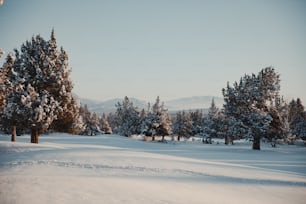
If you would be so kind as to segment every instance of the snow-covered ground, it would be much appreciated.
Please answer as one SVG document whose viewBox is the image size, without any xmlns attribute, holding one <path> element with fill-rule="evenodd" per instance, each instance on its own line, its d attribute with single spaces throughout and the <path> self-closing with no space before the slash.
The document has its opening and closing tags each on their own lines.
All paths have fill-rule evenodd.
<svg viewBox="0 0 306 204">
<path fill-rule="evenodd" d="M 306 148 L 301 146 L 293 146 L 283 145 L 273 148 L 268 144 L 262 144 L 262 151 L 251 151 L 251 145 L 246 142 L 239 142 L 235 145 L 229 146 L 218 144 L 209 145 L 198 142 L 164 143 L 151 143 L 114 135 L 104 135 L 92 137 L 78 136 L 63 134 L 41 135 L 39 144 L 30 144 L 29 136 L 16 137 L 18 142 L 11 144 L 9 136 L 0 135 L 0 204 L 13 203 L 71 203 L 75 204 L 82 203 L 179 203 L 232 203 L 236 204 L 243 203 L 277 204 L 286 203 L 305 203 L 306 195 Z"/>
</svg>

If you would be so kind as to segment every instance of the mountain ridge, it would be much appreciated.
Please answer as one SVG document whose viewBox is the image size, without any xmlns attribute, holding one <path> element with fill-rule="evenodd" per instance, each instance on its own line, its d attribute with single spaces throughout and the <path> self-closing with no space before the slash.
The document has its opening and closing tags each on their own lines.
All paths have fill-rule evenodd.
<svg viewBox="0 0 306 204">
<path fill-rule="evenodd" d="M 190 97 L 185 97 L 164 101 L 162 101 L 167 109 L 172 112 L 176 111 L 187 110 L 206 109 L 210 107 L 212 99 L 214 98 L 215 103 L 218 108 L 222 108 L 223 102 L 223 98 L 216 96 L 194 96 Z M 122 102 L 124 98 L 118 98 L 110 99 L 103 101 L 99 101 L 86 98 L 79 97 L 79 99 L 82 105 L 88 104 L 87 105 L 90 110 L 99 114 L 106 113 L 114 112 L 116 111 L 116 107 L 115 106 L 118 102 Z M 133 104 L 135 106 L 139 108 L 140 109 L 147 108 L 149 102 L 135 98 L 131 97 L 130 100 Z M 155 101 L 149 103 L 151 104 L 151 105 L 155 103 Z"/>
</svg>

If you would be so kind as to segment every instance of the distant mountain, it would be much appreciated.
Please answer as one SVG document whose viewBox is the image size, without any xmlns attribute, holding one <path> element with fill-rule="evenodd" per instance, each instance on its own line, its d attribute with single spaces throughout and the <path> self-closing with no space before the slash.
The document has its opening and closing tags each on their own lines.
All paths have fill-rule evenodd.
<svg viewBox="0 0 306 204">
<path fill-rule="evenodd" d="M 186 110 L 205 109 L 209 108 L 211 104 L 212 98 L 214 98 L 216 105 L 218 108 L 222 108 L 223 102 L 223 98 L 214 96 L 195 96 L 193 97 L 188 97 L 176 99 L 174 100 L 164 101 L 165 106 L 169 111 L 173 112 L 182 110 Z M 104 113 L 116 112 L 116 108 L 115 106 L 118 102 L 122 102 L 123 98 L 119 98 L 107 100 L 102 102 L 88 99 L 80 98 L 81 104 L 87 104 L 87 105 L 91 111 L 101 114 Z M 134 98 L 128 98 L 133 102 L 134 106 L 135 106 L 141 109 L 143 108 L 147 108 L 148 102 Z M 155 103 L 150 101 L 151 105 Z"/>
<path fill-rule="evenodd" d="M 80 98 L 81 104 L 83 105 L 87 104 L 88 108 L 92 111 L 100 114 L 105 113 L 115 112 L 116 111 L 116 107 L 115 105 L 119 102 L 121 103 L 123 100 L 123 98 L 110 99 L 110 100 L 103 101 L 101 102 L 89 99 L 84 99 Z M 134 98 L 129 98 L 130 101 L 133 102 L 134 106 L 135 106 L 142 109 L 143 108 L 147 107 L 147 102 Z"/>
<path fill-rule="evenodd" d="M 181 98 L 173 100 L 165 101 L 165 105 L 170 111 L 189 110 L 202 109 L 206 109 L 210 107 L 213 97 L 217 107 L 221 108 L 223 104 L 223 98 L 214 96 L 195 96 L 193 97 L 189 97 Z"/>
</svg>

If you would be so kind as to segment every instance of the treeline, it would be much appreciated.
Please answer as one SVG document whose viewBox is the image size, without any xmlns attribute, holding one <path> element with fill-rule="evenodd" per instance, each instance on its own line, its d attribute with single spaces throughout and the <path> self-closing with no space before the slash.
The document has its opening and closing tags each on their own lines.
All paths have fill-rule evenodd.
<svg viewBox="0 0 306 204">
<path fill-rule="evenodd" d="M 253 105 L 248 105 L 252 101 L 246 98 L 242 99 L 240 95 L 236 92 L 231 92 L 234 94 L 229 96 L 235 98 L 226 98 L 224 108 L 219 109 L 215 104 L 213 98 L 207 113 L 200 110 L 192 111 L 179 111 L 171 117 L 158 96 L 155 103 L 152 107 L 149 103 L 147 109 L 140 109 L 134 106 L 127 96 L 116 105 L 117 109 L 115 113 L 111 113 L 105 117 L 114 133 L 126 136 L 136 135 L 141 134 L 147 137 L 150 137 L 153 142 L 156 136 L 161 136 L 163 141 L 165 136 L 176 137 L 179 142 L 181 138 L 189 138 L 193 136 L 202 137 L 204 143 L 211 143 L 211 138 L 217 138 L 224 139 L 225 144 L 233 144 L 234 140 L 243 139 L 248 139 L 253 142 L 253 149 L 260 149 L 260 139 L 264 138 L 273 143 L 280 139 L 286 142 L 290 143 L 297 139 L 301 139 L 306 140 L 306 113 L 300 99 L 292 100 L 289 104 L 281 98 L 276 97 L 277 100 L 269 101 L 262 110 Z M 223 90 L 225 95 L 236 88 L 229 86 Z M 238 99 L 236 97 L 240 98 L 245 103 L 238 106 Z M 236 105 L 230 106 L 229 100 Z M 269 70 L 275 72 L 270 68 L 266 68 L 265 71 Z M 246 93 L 244 88 L 240 88 Z M 252 94 L 256 94 L 253 90 Z"/>
<path fill-rule="evenodd" d="M 271 66 L 261 70 L 258 74 L 244 75 L 238 82 L 234 82 L 232 86 L 228 83 L 222 91 L 224 98 L 224 106 L 220 109 L 217 108 L 213 99 L 207 115 L 200 111 L 180 111 L 171 119 L 168 112 L 160 102 L 159 96 L 154 104 L 151 108 L 149 103 L 147 110 L 135 108 L 126 96 L 122 103 L 117 104 L 117 110 L 115 114 L 110 114 L 109 119 L 111 120 L 110 125 L 115 133 L 127 136 L 135 134 L 141 134 L 152 137 L 153 142 L 156 136 L 163 136 L 168 135 L 177 136 L 179 141 L 182 136 L 187 138 L 197 135 L 206 138 L 204 142 L 211 143 L 210 138 L 224 138 L 226 144 L 233 143 L 234 140 L 239 139 L 246 138 L 253 142 L 253 149 L 260 150 L 260 141 L 263 137 L 272 142 L 281 139 L 288 142 L 292 140 L 300 138 L 306 140 L 306 114 L 304 108 L 300 99 L 293 100 L 288 104 L 279 93 L 280 91 L 280 77 Z"/>
<path fill-rule="evenodd" d="M 142 134 L 150 138 L 154 141 L 156 136 L 161 136 L 163 141 L 167 134 L 179 140 L 183 137 L 188 138 L 196 135 L 205 138 L 204 142 L 211 143 L 210 138 L 224 138 L 226 144 L 233 143 L 234 139 L 248 138 L 253 141 L 253 149 L 260 150 L 260 139 L 264 137 L 271 141 L 282 139 L 287 141 L 292 137 L 306 139 L 306 114 L 300 98 L 287 103 L 280 94 L 280 75 L 271 67 L 264 68 L 257 74 L 245 75 L 232 85 L 228 84 L 222 91 L 224 98 L 224 105 L 221 109 L 217 108 L 213 100 L 207 114 L 200 111 L 180 111 L 171 117 L 164 105 L 158 96 L 153 105 L 149 104 L 146 109 L 139 109 L 126 97 L 115 105 L 117 109 L 115 113 L 99 115 L 90 111 L 86 105 L 81 106 L 79 100 L 72 95 L 73 85 L 70 75 L 72 70 L 68 67 L 68 55 L 62 47 L 58 49 L 54 31 L 52 31 L 50 40 L 45 40 L 38 35 L 22 44 L 20 49 L 15 49 L 13 53 L 8 54 L 0 71 L 0 129 L 12 132 L 12 141 L 16 141 L 16 131 L 23 132 L 31 132 L 31 143 L 38 143 L 39 133 L 47 131 L 64 132 L 87 135 L 94 135 L 102 133 L 109 134 L 114 133 L 126 136 L 137 134 Z"/>
</svg>

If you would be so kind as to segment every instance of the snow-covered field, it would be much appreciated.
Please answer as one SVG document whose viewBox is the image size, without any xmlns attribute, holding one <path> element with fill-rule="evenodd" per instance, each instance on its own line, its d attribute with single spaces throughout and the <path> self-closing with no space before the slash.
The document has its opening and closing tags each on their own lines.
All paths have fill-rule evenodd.
<svg viewBox="0 0 306 204">
<path fill-rule="evenodd" d="M 232 146 L 226 146 L 222 144 L 202 144 L 198 142 L 165 143 L 150 143 L 114 135 L 103 135 L 94 137 L 76 136 L 64 134 L 41 135 L 39 144 L 30 144 L 29 136 L 16 137 L 18 142 L 11 144 L 9 136 L 0 135 L 0 203 L 42 203 L 46 204 L 53 203 L 142 203 L 191 203 L 231 203 L 236 204 L 243 203 L 292 204 L 299 203 L 304 204 L 306 199 L 306 148 L 301 146 L 294 146 L 282 145 L 272 149 L 269 144 L 262 144 L 262 151 L 251 151 L 251 146 L 245 142 L 240 142 Z"/>
</svg>

